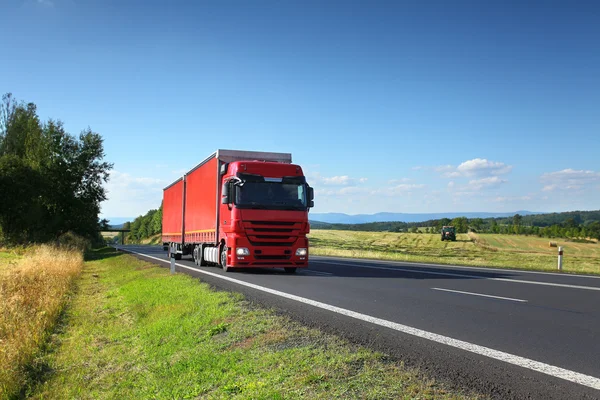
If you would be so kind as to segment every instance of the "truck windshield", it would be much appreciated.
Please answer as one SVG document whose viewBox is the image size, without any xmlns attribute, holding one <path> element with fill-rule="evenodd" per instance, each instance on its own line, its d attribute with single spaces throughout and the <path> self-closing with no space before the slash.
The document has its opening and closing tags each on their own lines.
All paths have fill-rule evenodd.
<svg viewBox="0 0 600 400">
<path fill-rule="evenodd" d="M 241 186 L 237 186 L 235 193 L 235 205 L 239 208 L 272 209 L 287 210 L 306 210 L 307 208 L 305 189 L 305 184 L 273 182 L 246 182 Z"/>
</svg>

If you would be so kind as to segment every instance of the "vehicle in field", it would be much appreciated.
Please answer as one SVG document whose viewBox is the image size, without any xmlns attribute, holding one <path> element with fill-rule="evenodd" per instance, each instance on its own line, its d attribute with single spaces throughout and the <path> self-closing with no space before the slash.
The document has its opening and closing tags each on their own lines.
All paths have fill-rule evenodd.
<svg viewBox="0 0 600 400">
<path fill-rule="evenodd" d="M 443 241 L 445 240 L 456 241 L 456 230 L 454 226 L 444 226 L 442 227 L 441 236 L 441 240 Z"/>
<path fill-rule="evenodd" d="M 271 153 L 229 150 L 217 150 L 182 177 L 164 189 L 162 236 L 163 247 L 175 260 L 190 254 L 197 265 L 219 265 L 226 271 L 236 268 L 259 267 L 283 267 L 287 273 L 294 273 L 298 267 L 307 267 L 309 254 L 308 240 L 306 236 L 309 232 L 308 211 L 314 204 L 313 190 L 307 183 L 301 167 L 292 163 L 291 153 Z"/>
</svg>

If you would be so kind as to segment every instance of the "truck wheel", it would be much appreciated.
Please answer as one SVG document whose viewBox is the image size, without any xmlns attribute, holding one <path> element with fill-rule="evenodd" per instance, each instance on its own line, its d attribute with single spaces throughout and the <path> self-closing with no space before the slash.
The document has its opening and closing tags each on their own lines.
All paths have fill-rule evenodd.
<svg viewBox="0 0 600 400">
<path fill-rule="evenodd" d="M 182 256 L 182 254 L 180 254 L 176 253 L 174 258 L 176 259 L 174 260 L 181 260 Z"/>
<path fill-rule="evenodd" d="M 204 245 L 202 244 L 198 246 L 198 266 L 207 266 L 207 264 L 204 260 Z"/>
<path fill-rule="evenodd" d="M 296 273 L 297 267 L 285 267 L 284 269 L 286 274 L 292 274 Z"/>
<path fill-rule="evenodd" d="M 233 268 L 228 266 L 227 265 L 227 247 L 223 247 L 223 249 L 221 253 L 221 265 L 224 272 L 229 272 L 233 271 Z"/>
<path fill-rule="evenodd" d="M 195 246 L 194 247 L 192 251 L 192 259 L 197 266 L 198 263 L 197 258 L 198 248 L 199 247 Z"/>
</svg>

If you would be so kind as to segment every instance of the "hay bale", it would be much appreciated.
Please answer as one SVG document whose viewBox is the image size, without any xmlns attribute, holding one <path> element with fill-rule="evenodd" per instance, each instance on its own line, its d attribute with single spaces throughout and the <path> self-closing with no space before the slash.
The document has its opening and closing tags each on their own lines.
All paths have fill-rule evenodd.
<svg viewBox="0 0 600 400">
<path fill-rule="evenodd" d="M 551 241 L 549 243 L 549 247 L 557 247 L 557 242 Z"/>
</svg>

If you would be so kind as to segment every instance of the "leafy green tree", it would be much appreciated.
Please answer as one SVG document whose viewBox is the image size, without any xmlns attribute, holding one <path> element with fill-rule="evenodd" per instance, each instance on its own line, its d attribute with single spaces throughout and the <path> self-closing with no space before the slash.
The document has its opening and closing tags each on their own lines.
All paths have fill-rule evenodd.
<svg viewBox="0 0 600 400">
<path fill-rule="evenodd" d="M 154 215 L 152 221 L 152 230 L 154 234 L 161 233 L 162 231 L 162 203 L 160 207 Z"/>
<path fill-rule="evenodd" d="M 104 154 L 102 137 L 88 128 L 77 138 L 66 133 L 61 123 L 50 120 L 44 124 L 40 122 L 35 104 L 18 103 L 10 94 L 5 94 L 0 105 L 0 158 L 3 162 L 2 185 L 3 203 L 7 205 L 0 210 L 0 220 L 3 232 L 14 241 L 43 241 L 56 238 L 69 230 L 92 239 L 96 237 L 100 222 L 98 218 L 101 202 L 107 198 L 102 184 L 107 180 L 112 164 L 102 161 Z M 27 211 L 22 215 L 7 215 L 18 205 Z M 15 219 L 20 219 L 18 228 L 13 223 Z"/>
<path fill-rule="evenodd" d="M 468 229 L 468 219 L 465 217 L 457 217 L 452 220 L 451 225 L 452 225 L 456 228 L 456 232 L 459 233 L 467 233 Z"/>
<path fill-rule="evenodd" d="M 3 195 L 0 210 L 0 222 L 5 240 L 9 242 L 27 242 L 43 239 L 41 232 L 44 214 L 44 206 L 38 194 L 45 189 L 45 184 L 40 173 L 25 163 L 24 160 L 14 155 L 6 155 L 0 158 L 0 191 Z"/>
<path fill-rule="evenodd" d="M 476 232 L 482 231 L 481 230 L 484 223 L 482 218 L 475 218 L 471 220 L 470 219 L 470 224 Z"/>
</svg>

